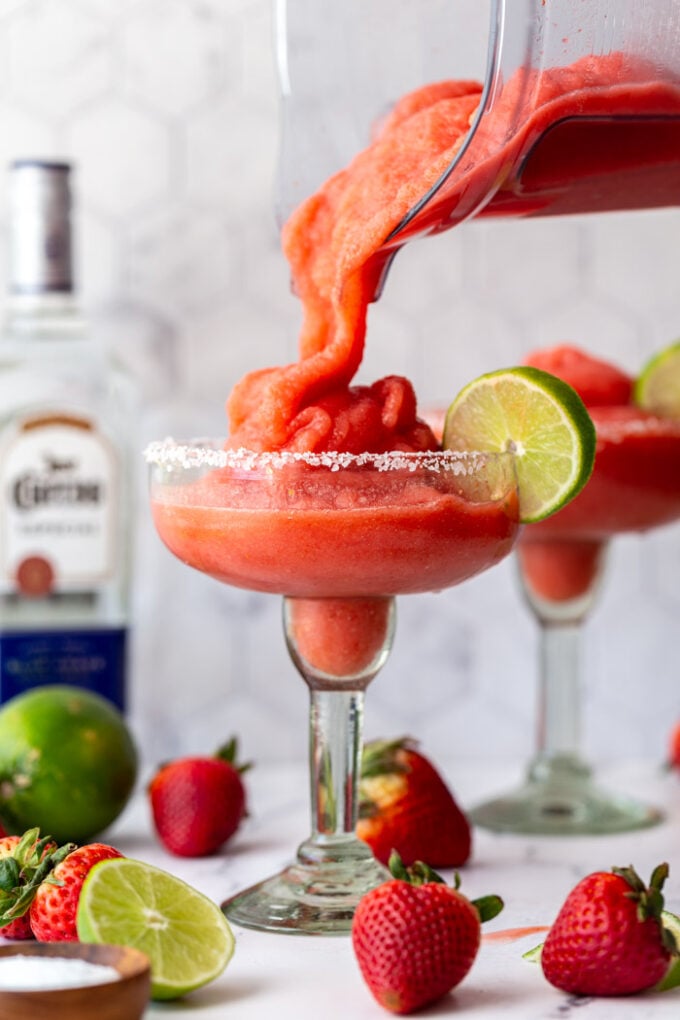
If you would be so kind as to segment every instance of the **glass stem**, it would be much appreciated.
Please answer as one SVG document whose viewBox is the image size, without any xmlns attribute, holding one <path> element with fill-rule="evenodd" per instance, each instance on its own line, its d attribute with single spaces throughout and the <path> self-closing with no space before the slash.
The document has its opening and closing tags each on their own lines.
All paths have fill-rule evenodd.
<svg viewBox="0 0 680 1020">
<path fill-rule="evenodd" d="M 580 759 L 581 692 L 580 681 L 581 622 L 553 622 L 542 620 L 540 636 L 540 679 L 538 721 L 537 754 L 531 768 L 533 778 L 545 779 L 556 770 L 588 775 L 588 768 Z"/>
<path fill-rule="evenodd" d="M 312 839 L 323 838 L 325 842 L 335 837 L 353 835 L 357 819 L 358 778 L 360 773 L 360 764 L 364 695 L 363 691 L 344 691 L 312 690 L 310 694 L 310 761 L 312 824 Z"/>
<path fill-rule="evenodd" d="M 313 599 L 286 597 L 284 601 L 284 622 L 289 651 L 310 692 L 310 727 L 311 835 L 298 849 L 298 860 L 305 865 L 340 864 L 352 869 L 361 861 L 375 865 L 372 852 L 355 834 L 358 811 L 358 787 L 361 764 L 364 696 L 365 689 L 386 661 L 394 635 L 395 605 L 392 597 L 323 598 Z"/>
</svg>

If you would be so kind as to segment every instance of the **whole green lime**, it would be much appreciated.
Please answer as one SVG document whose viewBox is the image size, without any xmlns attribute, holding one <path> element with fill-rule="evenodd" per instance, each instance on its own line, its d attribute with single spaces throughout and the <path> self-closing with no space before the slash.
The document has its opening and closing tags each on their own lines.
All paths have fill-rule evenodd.
<svg viewBox="0 0 680 1020">
<path fill-rule="evenodd" d="M 136 748 L 122 713 L 103 697 L 76 687 L 55 685 L 37 688 L 13 698 L 0 709 L 0 821 L 9 833 L 20 833 L 35 826 L 61 843 L 72 841 L 81 845 L 101 833 L 118 817 L 130 797 L 137 777 L 138 759 Z"/>
</svg>

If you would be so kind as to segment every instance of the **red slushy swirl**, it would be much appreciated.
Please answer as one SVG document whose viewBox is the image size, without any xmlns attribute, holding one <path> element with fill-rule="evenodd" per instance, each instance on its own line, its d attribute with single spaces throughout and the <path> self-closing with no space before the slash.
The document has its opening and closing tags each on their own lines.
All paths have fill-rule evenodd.
<svg viewBox="0 0 680 1020">
<path fill-rule="evenodd" d="M 386 240 L 410 210 L 446 173 L 466 137 L 483 94 L 479 82 L 440 82 L 403 97 L 385 119 L 371 145 L 298 207 L 284 227 L 282 241 L 304 314 L 296 364 L 254 371 L 234 387 L 228 402 L 230 446 L 263 449 L 375 451 L 434 449 L 437 443 L 429 428 L 418 420 L 414 391 L 406 379 L 392 376 L 368 386 L 351 385 L 363 357 L 368 303 L 374 299 L 388 246 Z M 505 84 L 491 114 L 482 118 L 474 134 L 474 160 L 465 156 L 426 211 L 441 228 L 455 224 L 498 192 L 525 148 L 549 126 L 567 118 L 680 114 L 680 88 L 659 80 L 659 69 L 620 52 L 583 58 L 568 67 L 522 69 Z M 506 137 L 509 122 L 522 126 L 511 139 Z"/>
</svg>

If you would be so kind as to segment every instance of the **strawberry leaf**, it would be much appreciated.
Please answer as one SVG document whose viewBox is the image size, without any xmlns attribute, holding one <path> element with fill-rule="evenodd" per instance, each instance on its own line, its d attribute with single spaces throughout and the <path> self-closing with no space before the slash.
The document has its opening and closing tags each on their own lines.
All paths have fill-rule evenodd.
<svg viewBox="0 0 680 1020">
<path fill-rule="evenodd" d="M 241 775 L 252 767 L 252 762 L 242 764 L 238 762 L 238 738 L 234 735 L 228 742 L 220 747 L 215 753 L 214 757 L 222 760 L 233 766 Z"/>
<path fill-rule="evenodd" d="M 504 907 L 504 901 L 498 896 L 494 894 L 490 894 L 472 901 L 472 905 L 476 908 L 482 923 L 492 919 L 500 913 Z"/>
<path fill-rule="evenodd" d="M 409 771 L 408 765 L 399 760 L 398 756 L 400 751 L 416 749 L 417 744 L 411 737 L 401 737 L 391 740 L 374 740 L 368 742 L 363 746 L 361 764 L 361 779 L 373 778 L 387 774 L 404 773 Z"/>
<path fill-rule="evenodd" d="M 415 886 L 421 886 L 427 883 L 445 883 L 445 879 L 436 872 L 428 865 L 421 861 L 417 861 L 407 868 L 396 850 L 392 850 L 388 862 L 388 868 L 393 877 Z M 460 876 L 456 875 L 456 888 L 458 888 Z"/>
<path fill-rule="evenodd" d="M 630 891 L 623 894 L 628 898 L 634 901 L 637 905 L 637 916 L 639 921 L 643 922 L 648 919 L 654 919 L 660 926 L 664 943 L 671 953 L 675 951 L 671 946 L 661 922 L 661 917 L 664 905 L 664 898 L 661 890 L 669 872 L 669 865 L 664 862 L 656 867 L 652 874 L 649 887 L 646 887 L 633 867 L 629 866 L 625 868 L 612 867 L 612 873 L 623 879 L 630 886 Z"/>
<path fill-rule="evenodd" d="M 395 879 L 410 882 L 410 878 L 409 873 L 400 856 L 396 850 L 392 850 L 388 862 L 388 867 L 391 874 Z"/>
<path fill-rule="evenodd" d="M 669 874 L 669 864 L 665 862 L 656 867 L 653 871 L 650 881 L 650 888 L 660 891 L 662 888 Z"/>
<path fill-rule="evenodd" d="M 0 890 L 5 893 L 8 893 L 15 889 L 19 881 L 20 875 L 20 867 L 16 859 L 12 857 L 7 857 L 0 860 Z"/>
<path fill-rule="evenodd" d="M 51 837 L 36 840 L 39 830 L 34 829 L 28 831 L 14 849 L 12 857 L 3 859 L 0 864 L 12 861 L 17 868 L 16 879 L 12 887 L 1 887 L 6 894 L 2 899 L 0 911 L 0 927 L 24 915 L 30 906 L 42 881 L 56 881 L 52 875 L 53 869 L 77 847 L 75 843 L 66 844 L 61 847 L 55 847 Z M 9 869 L 6 873 L 7 881 L 11 877 Z"/>
</svg>

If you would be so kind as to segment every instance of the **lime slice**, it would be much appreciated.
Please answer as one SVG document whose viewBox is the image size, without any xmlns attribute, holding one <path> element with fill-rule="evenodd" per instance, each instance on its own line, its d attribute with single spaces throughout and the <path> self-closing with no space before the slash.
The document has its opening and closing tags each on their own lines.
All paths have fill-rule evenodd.
<svg viewBox="0 0 680 1020">
<path fill-rule="evenodd" d="M 680 417 L 680 340 L 653 356 L 645 365 L 635 383 L 633 393 L 634 401 L 642 408 L 657 414 L 670 417 Z"/>
<path fill-rule="evenodd" d="M 680 986 L 680 957 L 674 956 L 663 979 L 655 987 L 655 991 L 666 991 Z M 662 910 L 661 915 L 661 920 L 663 925 L 675 938 L 677 946 L 680 950 L 680 917 L 666 910 Z"/>
<path fill-rule="evenodd" d="M 536 522 L 559 510 L 582 489 L 591 474 L 595 452 L 595 429 L 583 402 L 573 388 L 552 374 L 532 367 L 521 366 L 488 373 L 469 383 L 458 395 L 447 412 L 442 444 L 446 449 L 500 452 L 509 450 L 514 453 L 519 492 L 520 519 L 522 523 Z"/>
<path fill-rule="evenodd" d="M 213 980 L 224 970 L 234 951 L 234 936 L 226 919 L 217 905 L 186 883 L 162 870 L 133 859 L 122 858 L 102 861 L 90 869 L 80 894 L 77 913 L 77 931 L 81 942 L 117 944 L 137 948 L 149 957 L 151 964 L 151 995 L 153 999 L 162 1000 L 177 998 Z"/>
<path fill-rule="evenodd" d="M 543 943 L 541 943 L 522 953 L 522 959 L 532 963 L 539 963 L 543 947 Z"/>
</svg>

